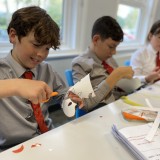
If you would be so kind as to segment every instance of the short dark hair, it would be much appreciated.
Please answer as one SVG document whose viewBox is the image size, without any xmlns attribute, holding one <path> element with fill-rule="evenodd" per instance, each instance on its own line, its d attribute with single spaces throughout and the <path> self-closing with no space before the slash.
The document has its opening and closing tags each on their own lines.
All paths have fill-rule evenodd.
<svg viewBox="0 0 160 160">
<path fill-rule="evenodd" d="M 13 13 L 12 18 L 10 22 L 7 30 L 9 35 L 9 32 L 12 27 L 13 28 L 16 30 L 16 33 L 20 42 L 21 38 L 27 36 L 29 32 L 33 31 L 34 33 L 35 40 L 41 45 L 51 44 L 49 45 L 51 45 L 53 49 L 57 49 L 60 44 L 59 26 L 58 28 L 58 26 L 54 21 L 47 13 L 45 10 L 37 6 L 28 6 L 30 7 L 26 7 L 19 9 Z"/>
<path fill-rule="evenodd" d="M 111 38 L 116 41 L 121 41 L 119 42 L 123 41 L 123 32 L 120 26 L 117 21 L 113 18 L 109 16 L 104 16 L 99 18 L 94 22 L 92 30 L 92 33 L 91 37 L 92 35 L 92 39 L 94 35 L 99 34 L 103 40 L 104 39 Z"/>
<path fill-rule="evenodd" d="M 149 36 L 150 32 L 152 35 L 156 35 L 160 33 L 160 20 L 159 20 L 155 22 L 152 26 L 147 37 L 148 42 L 149 40 Z"/>
</svg>

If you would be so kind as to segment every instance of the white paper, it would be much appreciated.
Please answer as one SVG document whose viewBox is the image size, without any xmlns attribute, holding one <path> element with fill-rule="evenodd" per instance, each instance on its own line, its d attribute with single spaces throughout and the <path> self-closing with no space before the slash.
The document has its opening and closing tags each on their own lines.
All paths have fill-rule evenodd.
<svg viewBox="0 0 160 160">
<path fill-rule="evenodd" d="M 69 117 L 73 117 L 75 115 L 75 111 L 76 103 L 73 102 L 69 99 L 65 99 L 62 104 L 62 108 L 64 113 L 65 113 L 65 115 Z"/>
<path fill-rule="evenodd" d="M 147 140 L 148 140 L 150 143 L 155 135 L 160 123 L 160 113 L 159 111 L 153 125 L 152 126 L 152 127 L 149 132 L 145 138 Z"/>
<path fill-rule="evenodd" d="M 122 79 L 117 82 L 116 86 L 117 86 L 125 91 L 125 92 L 130 93 L 134 91 L 140 87 L 142 86 L 142 85 L 141 81 L 137 78 L 132 78 L 134 79 Z"/>
<path fill-rule="evenodd" d="M 90 77 L 89 74 L 82 79 L 69 89 L 69 91 L 71 91 L 77 95 L 81 98 L 89 98 L 89 96 L 95 97 L 95 94 L 90 81 Z"/>
<path fill-rule="evenodd" d="M 85 98 L 89 98 L 89 96 L 90 96 L 94 97 L 95 95 L 95 94 L 90 81 L 90 77 L 89 74 L 86 76 L 69 89 L 68 93 L 70 91 L 77 95 L 78 96 L 82 99 Z M 66 116 L 71 117 L 73 117 L 75 114 L 76 106 L 77 104 L 71 101 L 72 100 L 67 97 L 67 99 L 64 99 L 62 104 L 62 108 Z M 72 105 L 69 105 L 70 104 Z"/>
<path fill-rule="evenodd" d="M 151 128 L 153 124 L 154 123 L 149 123 L 147 124 L 141 125 L 128 127 L 121 129 L 118 130 L 115 125 L 113 125 L 112 130 L 112 132 L 116 138 L 124 143 L 132 152 L 138 159 L 143 160 L 159 160 L 160 158 L 160 131 L 159 127 L 152 141 L 150 142 L 145 139 L 146 134 L 147 135 Z"/>
</svg>

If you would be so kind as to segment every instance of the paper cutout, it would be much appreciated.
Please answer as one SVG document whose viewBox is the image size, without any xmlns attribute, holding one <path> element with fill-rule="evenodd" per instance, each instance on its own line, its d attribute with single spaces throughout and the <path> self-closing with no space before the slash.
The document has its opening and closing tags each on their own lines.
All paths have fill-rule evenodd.
<svg viewBox="0 0 160 160">
<path fill-rule="evenodd" d="M 151 142 L 153 138 L 156 133 L 160 123 L 160 112 L 158 112 L 157 116 L 152 126 L 152 127 L 149 132 L 145 138 L 147 140 L 150 142 Z"/>
<path fill-rule="evenodd" d="M 67 99 L 63 101 L 62 106 L 63 112 L 64 112 L 66 116 L 71 117 L 73 117 L 75 114 L 75 108 L 77 104 L 71 101 L 71 99 Z"/>
<path fill-rule="evenodd" d="M 157 115 L 157 111 L 144 110 L 140 108 L 130 108 L 122 110 L 122 114 L 125 119 L 130 120 L 146 121 L 154 121 Z"/>
<path fill-rule="evenodd" d="M 23 151 L 24 147 L 22 144 L 18 149 L 11 151 L 14 153 L 19 153 Z"/>
<path fill-rule="evenodd" d="M 90 77 L 89 74 L 87 75 L 73 86 L 69 89 L 68 94 L 71 91 L 72 92 L 78 96 L 82 99 L 85 98 L 89 98 L 90 96 L 95 97 L 95 94 L 90 81 Z M 71 101 L 72 100 L 67 97 L 67 99 L 64 99 L 62 104 L 62 108 L 66 116 L 71 117 L 73 117 L 75 114 L 75 108 L 77 104 Z"/>
<path fill-rule="evenodd" d="M 122 96 L 121 99 L 122 99 L 124 103 L 134 106 L 139 107 L 137 106 L 142 106 L 142 105 L 129 99 L 127 96 Z"/>
<path fill-rule="evenodd" d="M 81 98 L 89 98 L 89 96 L 95 97 L 95 94 L 90 81 L 90 77 L 89 74 L 87 75 L 73 86 L 68 90 L 74 93 L 80 97 Z"/>
<path fill-rule="evenodd" d="M 154 136 L 155 135 L 160 123 L 160 108 L 156 108 L 152 106 L 152 108 L 150 107 L 140 107 L 135 109 L 135 108 L 130 106 L 128 109 L 126 109 L 122 110 L 122 115 L 123 113 L 124 118 L 128 119 L 143 120 L 150 121 L 154 121 L 154 122 L 152 126 L 152 127 L 149 132 L 145 138 L 147 140 L 150 142 L 151 142 Z"/>
<path fill-rule="evenodd" d="M 123 90 L 128 93 L 130 93 L 136 90 L 142 86 L 142 85 L 141 81 L 137 78 L 132 78 L 134 79 L 122 79 L 117 82 L 116 86 L 117 86 Z"/>
<path fill-rule="evenodd" d="M 150 102 L 146 97 L 145 100 L 145 101 L 150 108 L 154 108 Z"/>
<path fill-rule="evenodd" d="M 42 145 L 38 143 L 34 143 L 36 144 L 31 145 L 31 148 L 38 147 Z"/>
</svg>

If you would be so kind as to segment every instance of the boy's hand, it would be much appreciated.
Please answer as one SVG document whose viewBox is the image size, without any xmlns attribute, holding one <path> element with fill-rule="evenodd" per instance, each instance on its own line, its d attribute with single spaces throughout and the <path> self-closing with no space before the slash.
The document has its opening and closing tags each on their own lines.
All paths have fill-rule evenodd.
<svg viewBox="0 0 160 160">
<path fill-rule="evenodd" d="M 160 80 L 160 68 L 158 67 L 156 67 L 149 75 L 145 77 L 146 82 L 148 83 L 152 83 L 158 80 Z"/>
<path fill-rule="evenodd" d="M 68 96 L 74 103 L 78 103 L 76 104 L 78 105 L 80 109 L 84 106 L 84 103 L 82 99 L 78 96 L 77 95 L 70 91 L 68 95 Z"/>
<path fill-rule="evenodd" d="M 134 73 L 134 72 L 131 67 L 119 67 L 115 69 L 114 70 L 106 79 L 106 83 L 109 85 L 110 89 L 111 90 L 116 84 L 120 79 L 124 78 L 131 79 L 133 77 Z"/>
<path fill-rule="evenodd" d="M 33 104 L 37 104 L 41 102 L 45 99 L 49 99 L 51 96 L 52 90 L 50 88 L 45 82 L 41 81 L 32 80 L 24 79 L 18 79 L 16 84 L 18 85 L 15 85 L 14 83 L 15 89 L 15 90 L 17 93 L 17 95 L 27 99 L 33 103 Z"/>
<path fill-rule="evenodd" d="M 123 78 L 131 79 L 133 77 L 134 73 L 134 70 L 133 72 L 132 67 L 128 67 L 122 66 L 123 67 L 119 67 L 114 70 L 113 73 L 117 75 L 120 79 L 119 80 Z"/>
</svg>

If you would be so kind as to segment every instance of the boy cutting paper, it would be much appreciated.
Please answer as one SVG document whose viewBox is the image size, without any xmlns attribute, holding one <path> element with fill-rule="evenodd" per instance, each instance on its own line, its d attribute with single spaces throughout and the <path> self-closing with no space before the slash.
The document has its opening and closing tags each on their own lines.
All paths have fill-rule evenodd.
<svg viewBox="0 0 160 160">
<path fill-rule="evenodd" d="M 51 98 L 49 102 L 35 105 L 30 100 L 14 96 L 12 97 L 4 98 L 0 100 L 1 109 L 0 116 L 1 117 L 0 124 L 0 149 L 4 149 L 8 148 L 25 141 L 49 130 L 53 128 L 52 122 L 50 118 L 49 119 L 48 108 L 49 104 L 57 103 L 61 103 L 63 98 L 65 95 L 67 90 L 64 82 L 55 70 L 47 63 L 43 62 L 47 57 L 49 53 L 49 48 L 57 49 L 60 44 L 59 39 L 59 28 L 57 25 L 46 12 L 46 11 L 37 6 L 32 6 L 28 7 L 22 8 L 13 13 L 11 21 L 8 27 L 8 32 L 10 41 L 13 45 L 13 48 L 6 58 L 0 59 L 0 79 L 23 78 L 43 81 L 48 84 L 51 89 L 55 92 L 58 92 L 58 95 Z M 70 98 L 81 106 L 83 106 L 82 100 L 77 96 L 73 94 L 70 94 Z M 41 99 L 49 98 L 45 92 L 41 92 Z M 38 114 L 39 117 L 37 117 L 37 112 Z"/>
</svg>

